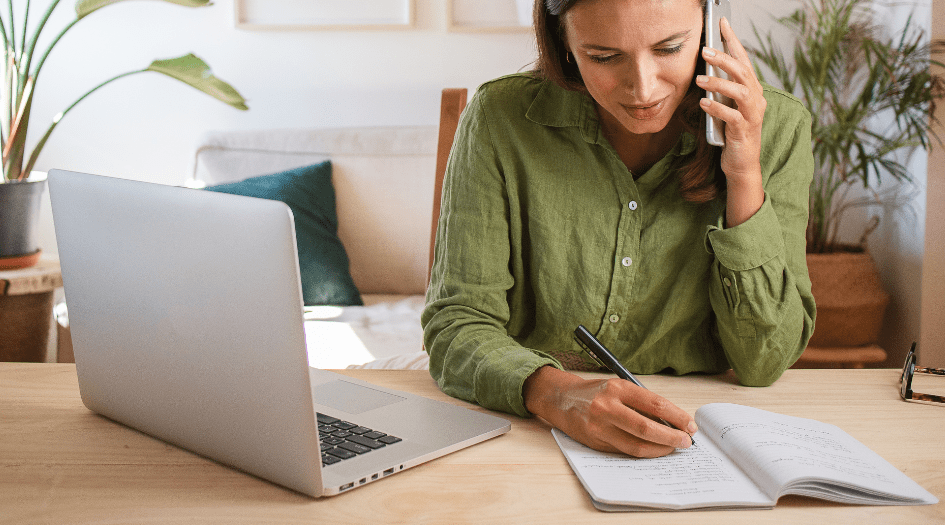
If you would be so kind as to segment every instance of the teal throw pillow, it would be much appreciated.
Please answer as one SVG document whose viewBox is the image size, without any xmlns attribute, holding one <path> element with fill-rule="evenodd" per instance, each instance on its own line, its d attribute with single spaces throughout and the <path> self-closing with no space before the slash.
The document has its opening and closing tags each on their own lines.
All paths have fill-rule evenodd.
<svg viewBox="0 0 945 525">
<path fill-rule="evenodd" d="M 282 201 L 290 207 L 294 216 L 303 297 L 305 305 L 363 305 L 363 301 L 350 275 L 348 256 L 337 234 L 338 226 L 335 192 L 332 183 L 330 160 L 319 164 L 302 167 L 275 174 L 253 177 L 239 182 L 208 186 L 207 190 L 266 199 Z"/>
</svg>

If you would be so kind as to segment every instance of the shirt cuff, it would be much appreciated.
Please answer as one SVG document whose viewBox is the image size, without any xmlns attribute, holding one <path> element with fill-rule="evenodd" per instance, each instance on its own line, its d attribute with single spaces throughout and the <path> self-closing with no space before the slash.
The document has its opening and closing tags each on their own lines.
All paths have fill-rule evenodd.
<svg viewBox="0 0 945 525">
<path fill-rule="evenodd" d="M 706 250 L 715 256 L 719 263 L 733 271 L 743 271 L 756 268 L 782 253 L 784 249 L 784 244 L 779 220 L 770 202 L 769 196 L 765 193 L 765 198 L 761 208 L 748 220 L 737 226 L 724 229 L 717 225 L 708 226 L 705 241 Z"/>
<path fill-rule="evenodd" d="M 523 395 L 524 381 L 542 366 L 552 366 L 561 370 L 561 365 L 554 360 L 540 355 L 519 346 L 499 351 L 502 355 L 490 355 L 478 368 L 476 374 L 476 397 L 480 404 L 488 408 L 514 413 L 522 417 L 529 417 L 533 415 L 526 409 Z"/>
</svg>

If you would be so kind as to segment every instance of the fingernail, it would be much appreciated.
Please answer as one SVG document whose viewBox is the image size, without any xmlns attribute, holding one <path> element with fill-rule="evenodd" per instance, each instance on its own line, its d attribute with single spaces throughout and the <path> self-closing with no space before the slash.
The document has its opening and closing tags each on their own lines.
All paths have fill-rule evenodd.
<svg viewBox="0 0 945 525">
<path fill-rule="evenodd" d="M 710 100 L 706 98 L 702 98 L 700 101 L 700 105 L 703 107 L 708 107 L 711 105 L 711 101 Z"/>
<path fill-rule="evenodd" d="M 696 80 L 697 83 L 700 84 L 707 82 L 707 77 L 704 75 L 697 75 Z"/>
<path fill-rule="evenodd" d="M 714 49 L 707 47 L 703 47 L 703 52 L 704 56 L 711 57 L 712 57 L 716 56 L 716 52 Z"/>
<path fill-rule="evenodd" d="M 688 436 L 686 437 L 681 439 L 677 448 L 683 448 L 683 449 L 691 447 L 693 443 L 690 437 Z"/>
<path fill-rule="evenodd" d="M 699 431 L 694 421 L 690 421 L 686 429 L 689 434 L 693 434 Z"/>
</svg>

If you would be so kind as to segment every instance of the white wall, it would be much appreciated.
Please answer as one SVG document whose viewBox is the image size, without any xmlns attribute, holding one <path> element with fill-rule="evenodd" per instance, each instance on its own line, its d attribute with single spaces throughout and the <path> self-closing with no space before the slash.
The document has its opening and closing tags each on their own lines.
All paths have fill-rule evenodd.
<svg viewBox="0 0 945 525">
<path fill-rule="evenodd" d="M 919 149 L 909 165 L 914 184 L 899 186 L 893 183 L 884 182 L 882 188 L 889 189 L 893 188 L 900 189 L 908 198 L 903 205 L 869 210 L 869 213 L 877 213 L 881 219 L 879 227 L 868 239 L 869 250 L 879 269 L 884 287 L 891 297 L 879 343 L 887 352 L 888 358 L 884 366 L 901 368 L 905 356 L 912 342 L 920 339 L 922 311 L 921 301 L 922 293 L 923 258 L 925 253 L 927 154 Z M 909 2 L 884 2 L 879 0 L 876 7 L 878 15 L 877 20 L 897 29 L 903 27 L 908 17 L 912 14 L 912 24 L 923 29 L 926 35 L 930 34 L 931 4 L 930 0 L 916 0 Z"/>
<path fill-rule="evenodd" d="M 64 37 L 48 60 L 38 84 L 29 139 L 36 141 L 45 129 L 43 123 L 99 82 L 121 72 L 146 67 L 153 59 L 174 57 L 192 51 L 209 63 L 217 76 L 233 84 L 247 99 L 251 110 L 242 113 L 182 84 L 150 72 L 117 81 L 83 101 L 59 125 L 40 157 L 37 170 L 68 169 L 176 184 L 187 178 L 194 142 L 205 130 L 357 125 L 436 124 L 439 113 L 439 91 L 444 87 L 474 87 L 488 79 L 525 68 L 535 59 L 533 39 L 528 33 L 471 34 L 447 33 L 445 0 L 416 0 L 416 26 L 410 30 L 324 31 L 247 31 L 234 28 L 233 0 L 219 0 L 209 8 L 187 9 L 159 2 L 126 2 L 104 8 L 81 21 Z M 49 213 L 43 219 L 41 245 L 46 253 L 56 253 Z M 49 24 L 58 28 L 75 17 L 65 1 Z"/>
<path fill-rule="evenodd" d="M 247 31 L 234 28 L 233 0 L 218 0 L 211 8 L 187 9 L 160 2 L 122 2 L 96 12 L 70 30 L 50 57 L 38 84 L 29 138 L 35 142 L 45 129 L 42 124 L 87 90 L 112 75 L 146 66 L 153 60 L 193 52 L 207 61 L 219 77 L 233 84 L 248 100 L 250 111 L 241 113 L 188 87 L 150 72 L 118 81 L 85 100 L 63 120 L 48 143 L 36 169 L 70 169 L 164 183 L 179 183 L 188 176 L 194 142 L 206 130 L 365 125 L 436 124 L 441 87 L 474 87 L 488 79 L 527 68 L 536 57 L 531 33 L 448 33 L 446 0 L 415 0 L 416 27 L 406 30 L 328 31 Z M 912 220 L 886 220 L 870 242 L 885 283 L 894 298 L 883 337 L 894 364 L 918 331 L 925 195 L 920 193 Z M 787 14 L 798 5 L 797 0 L 737 0 L 734 27 L 744 42 L 752 42 L 751 21 L 765 31 L 772 26 L 771 16 Z M 55 239 L 47 205 L 41 226 L 41 245 L 46 253 L 55 254 Z M 58 29 L 74 17 L 67 2 L 62 3 L 49 25 Z M 919 165 L 917 177 L 924 188 L 924 165 Z M 919 9 L 931 9 L 926 0 Z"/>
<path fill-rule="evenodd" d="M 45 123 L 87 90 L 115 74 L 145 67 L 154 59 L 175 57 L 192 51 L 209 63 L 217 76 L 233 84 L 248 100 L 249 112 L 239 112 L 188 87 L 152 72 L 119 80 L 82 101 L 59 125 L 41 155 L 36 169 L 44 171 L 54 167 L 166 183 L 178 183 L 187 178 L 194 142 L 206 130 L 325 126 L 437 124 L 440 90 L 444 87 L 474 87 L 489 79 L 528 68 L 536 56 L 532 33 L 448 33 L 446 0 L 415 0 L 416 24 L 407 30 L 323 31 L 248 31 L 234 28 L 234 0 L 219 0 L 209 8 L 187 9 L 160 2 L 125 2 L 104 8 L 81 21 L 64 37 L 46 63 L 35 95 L 30 140 L 35 142 L 45 130 Z M 766 0 L 748 3 L 734 18 L 737 32 L 749 40 L 751 19 L 765 28 L 770 22 L 769 11 L 784 15 L 794 3 Z M 49 38 L 75 16 L 64 1 L 46 27 Z M 55 254 L 55 238 L 47 207 L 41 227 L 41 245 L 46 253 Z"/>
<path fill-rule="evenodd" d="M 939 146 L 933 149 L 929 157 L 926 206 L 925 247 L 923 262 L 922 282 L 921 335 L 919 354 L 920 363 L 924 366 L 945 367 L 945 203 L 945 149 Z M 934 38 L 945 39 L 945 0 L 935 0 L 933 5 L 932 34 Z M 941 122 L 945 122 L 945 103 L 937 108 L 937 116 Z M 945 136 L 945 130 L 939 129 L 939 134 Z M 939 74 L 945 74 L 944 70 L 938 69 Z"/>
</svg>

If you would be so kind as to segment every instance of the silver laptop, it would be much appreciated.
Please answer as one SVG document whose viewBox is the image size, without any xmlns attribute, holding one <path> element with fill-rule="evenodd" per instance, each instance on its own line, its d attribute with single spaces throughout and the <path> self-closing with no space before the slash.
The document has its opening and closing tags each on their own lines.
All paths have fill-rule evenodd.
<svg viewBox="0 0 945 525">
<path fill-rule="evenodd" d="M 82 400 L 89 409 L 118 422 L 217 461 L 310 496 L 335 495 L 510 431 L 508 420 L 309 367 L 303 325 L 303 309 L 292 213 L 280 202 L 51 169 L 48 181 Z"/>
</svg>

